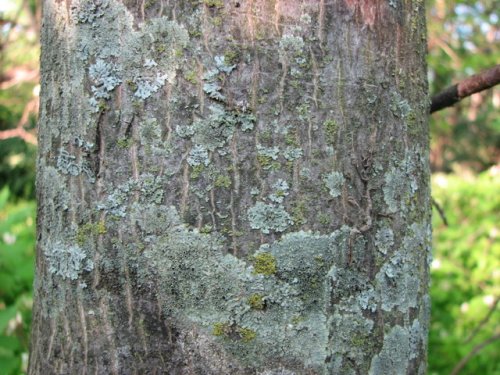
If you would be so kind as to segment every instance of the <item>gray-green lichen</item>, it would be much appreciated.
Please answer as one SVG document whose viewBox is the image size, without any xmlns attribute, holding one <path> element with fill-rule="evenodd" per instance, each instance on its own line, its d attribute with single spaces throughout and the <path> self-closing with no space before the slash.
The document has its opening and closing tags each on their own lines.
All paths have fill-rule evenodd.
<svg viewBox="0 0 500 375">
<path fill-rule="evenodd" d="M 188 157 L 187 160 L 188 164 L 192 166 L 198 166 L 202 165 L 207 166 L 210 164 L 210 160 L 209 155 L 207 149 L 203 146 L 198 144 L 193 147 L 193 148 L 190 152 Z"/>
<path fill-rule="evenodd" d="M 268 196 L 269 200 L 270 200 L 275 203 L 282 203 L 285 198 L 285 197 L 289 195 L 289 187 L 288 183 L 284 180 L 282 179 L 278 179 L 272 186 L 273 192 Z"/>
<path fill-rule="evenodd" d="M 205 82 L 203 86 L 204 92 L 211 98 L 222 102 L 226 102 L 226 97 L 221 93 L 222 87 L 220 81 L 221 75 L 229 75 L 236 67 L 236 65 L 228 65 L 226 61 L 224 56 L 215 56 L 215 67 L 204 74 L 203 79 Z"/>
<path fill-rule="evenodd" d="M 87 159 L 88 153 L 83 146 L 82 149 L 80 158 L 78 158 L 74 155 L 70 154 L 68 151 L 61 147 L 58 154 L 56 162 L 56 166 L 58 171 L 64 175 L 77 176 L 81 174 L 85 174 L 90 183 L 95 183 L 95 177 L 93 172 Z M 91 149 L 92 145 L 89 144 Z"/>
<path fill-rule="evenodd" d="M 72 244 L 67 244 L 59 241 L 49 246 L 45 246 L 44 253 L 48 263 L 48 268 L 49 272 L 64 279 L 76 280 L 83 271 L 91 272 L 95 266 L 90 258 L 89 260 L 85 251 L 79 246 Z"/>
<path fill-rule="evenodd" d="M 328 189 L 329 189 L 329 193 L 331 197 L 336 197 L 340 196 L 342 192 L 342 188 L 345 182 L 345 178 L 343 177 L 342 173 L 338 172 L 331 172 L 331 173 L 323 175 L 323 181 Z"/>
<path fill-rule="evenodd" d="M 417 175 L 419 168 L 425 168 L 425 161 L 421 160 L 416 152 L 408 152 L 403 161 L 397 161 L 395 166 L 392 166 L 385 175 L 384 180 L 384 184 L 382 189 L 384 194 L 384 200 L 387 205 L 389 213 L 394 213 L 399 211 L 404 212 L 411 208 L 411 198 L 414 196 L 418 189 L 418 184 L 415 176 Z"/>
<path fill-rule="evenodd" d="M 148 242 L 139 262 L 144 262 L 140 268 L 144 279 L 151 277 L 159 278 L 162 288 L 160 295 L 167 315 L 193 322 L 203 327 L 231 353 L 245 363 L 260 367 L 270 359 L 283 358 L 304 360 L 306 368 L 319 370 L 324 365 L 327 352 L 328 335 L 326 309 L 329 304 L 329 293 L 323 279 L 340 252 L 345 251 L 349 229 L 338 231 L 328 235 L 300 232 L 287 234 L 279 241 L 261 246 L 251 261 L 247 263 L 231 255 L 223 255 L 221 239 L 217 234 L 205 234 L 189 229 L 182 224 L 174 208 L 162 209 L 161 219 L 163 226 L 162 234 L 156 237 L 157 230 L 149 231 Z M 152 204 L 144 214 L 138 205 L 132 214 L 136 223 L 145 231 L 155 220 L 155 209 Z"/>
<path fill-rule="evenodd" d="M 252 229 L 260 229 L 263 233 L 268 234 L 272 231 L 281 232 L 285 231 L 290 226 L 294 224 L 291 216 L 290 216 L 282 205 L 268 204 L 262 202 L 258 202 L 248 210 L 248 219 Z"/>
<path fill-rule="evenodd" d="M 219 154 L 223 155 L 227 152 L 224 147 L 232 138 L 237 127 L 240 127 L 242 131 L 248 131 L 252 130 L 256 120 L 255 116 L 249 113 L 244 113 L 233 111 L 228 111 L 222 106 L 218 104 L 209 105 L 210 112 L 207 118 L 199 119 L 195 120 L 191 125 L 187 125 L 177 127 L 176 131 L 179 136 L 183 138 L 192 138 L 195 143 L 201 145 L 211 151 L 217 150 Z"/>
<path fill-rule="evenodd" d="M 111 98 L 111 92 L 121 83 L 121 79 L 117 76 L 118 72 L 118 68 L 113 63 L 104 61 L 103 59 L 98 58 L 95 63 L 89 67 L 89 76 L 92 81 L 93 85 L 91 86 L 92 96 L 89 100 L 91 106 L 94 113 L 98 112 L 100 108 L 100 100 L 107 100 Z"/>
<path fill-rule="evenodd" d="M 392 229 L 389 227 L 382 227 L 376 232 L 375 239 L 375 244 L 377 248 L 378 251 L 385 255 L 392 247 L 394 243 L 394 235 Z"/>
<path fill-rule="evenodd" d="M 103 17 L 109 4 L 109 0 L 80 0 L 71 3 L 72 12 L 73 18 L 77 23 L 89 23 L 95 26 L 95 20 L 99 18 Z"/>
<path fill-rule="evenodd" d="M 286 160 L 291 161 L 297 160 L 303 156 L 303 151 L 301 148 L 291 147 L 293 146 L 288 146 L 283 152 L 283 156 Z"/>
<path fill-rule="evenodd" d="M 419 325 L 418 321 L 414 321 L 411 334 L 407 328 L 397 325 L 392 327 L 388 333 L 384 335 L 384 340 L 382 350 L 372 360 L 369 372 L 369 375 L 396 374 L 408 374 L 409 360 L 412 356 L 411 351 L 416 349 L 414 344 L 415 338 L 412 341 L 412 336 L 418 336 L 417 340 L 420 341 L 419 328 L 418 330 Z"/>
</svg>

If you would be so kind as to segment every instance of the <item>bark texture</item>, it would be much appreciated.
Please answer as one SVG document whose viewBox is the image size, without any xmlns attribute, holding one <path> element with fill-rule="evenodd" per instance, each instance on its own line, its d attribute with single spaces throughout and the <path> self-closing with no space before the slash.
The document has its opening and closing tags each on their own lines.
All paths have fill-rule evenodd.
<svg viewBox="0 0 500 375">
<path fill-rule="evenodd" d="M 429 304 L 428 271 L 430 252 L 430 219 L 424 1 L 288 0 L 198 0 L 186 1 L 158 0 L 47 0 L 44 4 L 42 47 L 42 84 L 38 171 L 38 247 L 30 374 L 425 374 Z"/>
</svg>

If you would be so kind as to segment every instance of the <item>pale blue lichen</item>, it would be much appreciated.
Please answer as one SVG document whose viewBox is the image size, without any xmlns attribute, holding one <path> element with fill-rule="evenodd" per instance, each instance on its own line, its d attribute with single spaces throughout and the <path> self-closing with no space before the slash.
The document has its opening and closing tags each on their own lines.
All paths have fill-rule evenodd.
<svg viewBox="0 0 500 375">
<path fill-rule="evenodd" d="M 71 3 L 72 17 L 76 23 L 89 23 L 95 26 L 95 20 L 99 18 L 103 17 L 109 4 L 109 0 L 82 0 Z"/>
<path fill-rule="evenodd" d="M 188 164 L 192 166 L 197 166 L 202 165 L 207 166 L 210 164 L 210 160 L 209 155 L 207 149 L 203 146 L 198 144 L 193 147 L 194 148 L 190 151 L 189 155 L 187 159 Z"/>
<path fill-rule="evenodd" d="M 345 183 L 345 179 L 341 172 L 332 172 L 331 173 L 323 175 L 323 181 L 326 187 L 329 189 L 329 193 L 331 197 L 337 197 L 341 195 L 342 191 L 343 184 Z"/>
<path fill-rule="evenodd" d="M 329 320 L 329 329 L 335 333 L 331 335 L 328 345 L 331 349 L 330 355 L 333 359 L 329 366 L 328 374 L 345 374 L 354 375 L 357 373 L 346 363 L 342 361 L 348 358 L 354 363 L 366 361 L 367 354 L 363 342 L 369 341 L 373 333 L 374 324 L 373 320 L 365 317 L 358 311 L 343 311 L 345 306 L 339 306 L 338 312 L 333 312 Z"/>
<path fill-rule="evenodd" d="M 225 59 L 225 56 L 215 56 L 214 58 L 216 66 L 216 68 L 221 72 L 225 72 L 223 73 L 230 74 L 236 67 L 236 65 L 228 65 L 228 64 Z"/>
<path fill-rule="evenodd" d="M 60 148 L 56 163 L 56 167 L 61 173 L 73 176 L 77 176 L 80 172 L 80 168 L 76 160 L 76 156 L 69 154 L 69 152 L 62 148 Z"/>
<path fill-rule="evenodd" d="M 102 201 L 96 204 L 96 209 L 104 211 L 114 216 L 121 217 L 125 217 L 127 210 L 127 205 L 130 193 L 132 190 L 132 184 L 128 182 L 113 188 L 111 187 L 105 190 L 112 192 L 107 194 L 106 198 Z"/>
<path fill-rule="evenodd" d="M 301 54 L 305 45 L 303 38 L 301 36 L 297 36 L 290 34 L 286 33 L 288 34 L 284 34 L 280 40 L 279 46 L 280 50 L 293 53 L 296 54 Z"/>
<path fill-rule="evenodd" d="M 285 197 L 289 195 L 289 187 L 288 183 L 284 180 L 282 179 L 278 179 L 272 186 L 273 192 L 268 196 L 269 200 L 270 200 L 275 203 L 282 203 Z"/>
<path fill-rule="evenodd" d="M 137 88 L 134 93 L 134 97 L 135 96 L 143 100 L 148 98 L 155 93 L 162 87 L 164 86 L 167 79 L 169 75 L 157 72 L 155 77 L 147 78 L 149 77 L 139 77 L 134 79 L 133 81 Z"/>
<path fill-rule="evenodd" d="M 389 227 L 382 227 L 376 232 L 375 239 L 375 244 L 378 251 L 385 255 L 390 250 L 394 243 L 394 237 L 392 229 Z"/>
<path fill-rule="evenodd" d="M 405 204 L 401 198 L 407 191 L 406 187 L 407 183 L 406 177 L 404 171 L 398 168 L 392 167 L 386 174 L 384 178 L 385 185 L 383 186 L 384 200 L 388 208 L 388 212 L 393 213 L 397 212 L 400 209 L 404 209 Z"/>
<path fill-rule="evenodd" d="M 151 173 L 145 173 L 140 175 L 136 184 L 136 190 L 141 193 L 141 201 L 149 202 L 158 204 L 162 204 L 164 193 L 163 185 L 164 181 L 162 176 L 150 174 Z"/>
<path fill-rule="evenodd" d="M 83 249 L 76 245 L 69 245 L 59 241 L 58 241 L 53 244 L 44 247 L 44 253 L 48 263 L 48 268 L 49 272 L 64 279 L 76 280 L 83 271 L 89 272 L 93 270 L 94 265 L 91 259 L 87 259 L 87 254 Z"/>
<path fill-rule="evenodd" d="M 252 187 L 250 190 L 250 194 L 254 196 L 259 195 L 260 193 L 260 189 L 256 187 Z"/>
<path fill-rule="evenodd" d="M 394 116 L 400 118 L 404 119 L 407 118 L 412 111 L 412 109 L 408 101 L 397 92 L 393 92 L 392 95 L 391 100 L 390 109 Z"/>
<path fill-rule="evenodd" d="M 225 60 L 225 56 L 215 56 L 215 68 L 208 70 L 203 76 L 204 83 L 203 88 L 204 92 L 211 98 L 220 101 L 224 102 L 227 98 L 221 93 L 222 87 L 219 83 L 219 79 L 221 74 L 228 75 L 235 69 L 236 65 L 228 65 Z"/>
<path fill-rule="evenodd" d="M 267 147 L 260 145 L 262 144 L 257 144 L 257 151 L 258 155 L 262 156 L 267 157 L 273 160 L 277 160 L 278 159 L 279 151 L 279 147 L 277 146 L 271 147 Z"/>
<path fill-rule="evenodd" d="M 215 82 L 208 82 L 203 84 L 203 91 L 211 98 L 220 101 L 225 101 L 226 97 L 220 92 L 222 90 L 222 86 Z"/>
<path fill-rule="evenodd" d="M 369 375 L 402 374 L 406 374 L 408 370 L 410 351 L 410 341 L 408 329 L 397 325 L 390 329 L 390 331 L 384 335 L 383 347 L 379 354 L 378 354 L 373 357 L 369 371 Z"/>
<path fill-rule="evenodd" d="M 106 62 L 105 60 L 98 58 L 95 63 L 89 67 L 89 76 L 93 82 L 93 85 L 91 86 L 92 96 L 89 101 L 90 104 L 94 113 L 100 111 L 99 100 L 107 100 L 111 98 L 111 91 L 123 81 L 117 76 L 119 70 L 116 65 L 110 62 Z"/>
<path fill-rule="evenodd" d="M 294 161 L 302 157 L 303 155 L 303 150 L 300 148 L 289 146 L 287 146 L 285 150 L 283 152 L 283 156 L 286 160 L 290 161 Z"/>
<path fill-rule="evenodd" d="M 247 113 L 240 113 L 232 111 L 227 111 L 222 105 L 214 104 L 209 107 L 210 114 L 207 118 L 195 120 L 192 125 L 193 137 L 194 143 L 203 144 L 208 150 L 213 151 L 217 150 L 219 154 L 224 155 L 227 151 L 224 147 L 233 136 L 237 126 L 240 126 L 243 131 L 248 131 L 252 129 L 256 119 L 254 115 Z"/>
<path fill-rule="evenodd" d="M 176 134 L 181 138 L 188 139 L 192 137 L 195 133 L 195 128 L 194 126 L 184 125 L 180 125 L 182 126 L 177 126 L 175 130 Z"/>
<path fill-rule="evenodd" d="M 60 148 L 59 153 L 57 157 L 56 164 L 57 170 L 63 174 L 73 176 L 77 176 L 82 173 L 86 175 L 90 183 L 95 183 L 95 177 L 94 173 L 91 168 L 89 162 L 84 158 L 88 153 L 84 151 L 81 158 L 78 161 L 76 156 L 70 154 L 69 152 L 62 148 Z"/>
<path fill-rule="evenodd" d="M 256 122 L 256 117 L 252 114 L 246 113 L 242 113 L 238 115 L 238 119 L 240 124 L 240 129 L 245 132 L 253 130 L 255 122 Z"/>
<path fill-rule="evenodd" d="M 408 309 L 417 307 L 419 293 L 421 288 L 421 276 L 417 267 L 415 267 L 422 252 L 426 250 L 430 245 L 427 231 L 419 225 L 413 223 L 408 232 L 403 239 L 402 245 L 388 260 L 380 269 L 375 278 L 376 283 L 375 286 L 381 302 L 381 308 L 385 311 L 390 311 L 394 309 L 403 312 L 408 311 Z"/>
<path fill-rule="evenodd" d="M 280 205 L 266 204 L 262 202 L 257 202 L 254 206 L 249 209 L 247 216 L 252 229 L 260 229 L 262 233 L 268 234 L 272 231 L 279 232 L 283 232 L 291 225 L 293 225 L 293 221 L 290 215 L 286 211 L 284 207 Z"/>
</svg>

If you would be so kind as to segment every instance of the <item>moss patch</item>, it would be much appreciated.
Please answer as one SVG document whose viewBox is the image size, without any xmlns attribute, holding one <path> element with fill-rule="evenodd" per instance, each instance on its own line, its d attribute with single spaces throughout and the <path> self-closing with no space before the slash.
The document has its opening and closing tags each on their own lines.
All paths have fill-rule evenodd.
<svg viewBox="0 0 500 375">
<path fill-rule="evenodd" d="M 255 254 L 252 259 L 254 267 L 254 273 L 259 274 L 267 275 L 271 275 L 275 274 L 277 269 L 276 265 L 276 261 L 275 257 L 271 254 L 267 252 L 261 252 Z"/>
</svg>

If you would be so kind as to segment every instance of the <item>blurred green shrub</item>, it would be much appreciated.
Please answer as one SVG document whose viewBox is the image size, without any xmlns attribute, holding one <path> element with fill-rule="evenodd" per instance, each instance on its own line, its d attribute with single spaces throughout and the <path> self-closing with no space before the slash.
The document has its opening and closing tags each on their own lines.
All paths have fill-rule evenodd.
<svg viewBox="0 0 500 375">
<path fill-rule="evenodd" d="M 435 210 L 433 219 L 434 233 L 434 259 L 432 265 L 432 284 L 431 288 L 432 310 L 432 319 L 429 342 L 429 375 L 440 374 L 450 374 L 454 366 L 475 348 L 500 333 L 500 261 L 500 167 L 494 167 L 476 177 L 438 174 L 433 176 L 433 195 L 445 211 L 449 226 L 445 226 Z M 483 348 L 469 360 L 460 373 L 462 375 L 489 375 L 500 374 L 500 340 L 497 339 Z"/>
<path fill-rule="evenodd" d="M 10 194 L 8 188 L 0 190 L 0 375 L 22 374 L 26 369 L 31 321 L 32 301 L 32 289 L 34 269 L 35 220 L 35 201 L 18 201 L 14 204 L 8 202 Z"/>
</svg>

